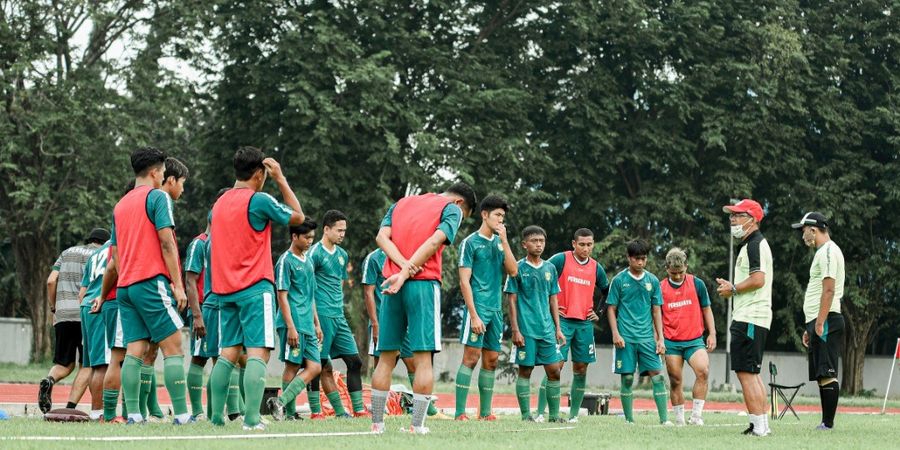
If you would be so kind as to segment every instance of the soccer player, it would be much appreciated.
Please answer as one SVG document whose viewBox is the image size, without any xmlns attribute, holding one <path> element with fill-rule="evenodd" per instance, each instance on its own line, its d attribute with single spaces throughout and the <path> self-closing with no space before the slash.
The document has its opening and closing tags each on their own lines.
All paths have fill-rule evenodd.
<svg viewBox="0 0 900 450">
<path fill-rule="evenodd" d="M 808 349 L 809 371 L 809 380 L 818 382 L 822 412 L 822 423 L 815 429 L 825 431 L 833 429 L 835 416 L 839 398 L 839 384 L 837 378 L 838 361 L 841 354 L 844 331 L 844 321 L 841 311 L 841 302 L 844 291 L 845 276 L 844 259 L 841 249 L 831 238 L 827 219 L 823 214 L 816 212 L 809 212 L 797 223 L 791 227 L 802 230 L 802 239 L 806 245 L 816 250 L 810 269 L 810 276 L 804 299 L 804 313 L 806 321 L 806 329 L 803 335 L 803 343 Z"/>
<path fill-rule="evenodd" d="M 368 354 L 374 357 L 375 366 L 377 366 L 381 352 L 377 348 L 379 324 L 378 318 L 385 296 L 381 290 L 381 285 L 385 280 L 382 271 L 385 262 L 386 256 L 380 248 L 376 248 L 366 256 L 363 262 L 363 271 L 361 283 L 364 289 L 364 296 L 369 324 L 369 337 Z M 400 357 L 407 369 L 407 375 L 411 387 L 415 382 L 415 367 L 412 353 L 406 340 L 400 351 Z M 451 419 L 438 410 L 432 401 L 428 406 L 427 416 L 439 419 Z"/>
<path fill-rule="evenodd" d="M 323 238 L 309 250 L 310 261 L 315 271 L 316 286 L 315 301 L 323 335 L 321 346 L 322 371 L 319 379 L 337 417 L 351 417 L 344 408 L 339 391 L 333 377 L 331 359 L 342 358 L 347 368 L 347 386 L 352 403 L 353 413 L 352 417 L 369 417 L 363 402 L 361 374 L 362 363 L 355 340 L 344 313 L 343 283 L 349 278 L 347 267 L 349 260 L 347 252 L 339 245 L 345 237 L 348 221 L 346 215 L 336 210 L 328 210 L 323 217 Z M 318 395 L 318 383 L 314 383 L 310 391 L 310 398 Z"/>
<path fill-rule="evenodd" d="M 151 341 L 147 351 L 143 357 L 143 363 L 141 370 L 140 411 L 145 418 L 152 421 L 161 420 L 164 416 L 157 399 L 157 388 L 156 372 L 154 367 L 159 347 L 158 343 Z M 184 189 L 184 184 L 189 174 L 188 168 L 178 159 L 171 157 L 167 157 L 165 163 L 164 180 L 160 189 L 168 195 L 173 202 L 178 201 L 183 193 Z M 173 235 L 175 230 L 173 227 Z"/>
<path fill-rule="evenodd" d="M 559 416 L 560 394 L 560 374 L 563 358 L 559 350 L 561 345 L 565 345 L 566 339 L 560 327 L 557 296 L 559 292 L 558 275 L 554 266 L 540 258 L 546 242 L 546 233 L 540 226 L 532 225 L 522 230 L 523 247 L 527 253 L 527 257 L 518 261 L 517 276 L 508 278 L 504 290 L 509 296 L 509 313 L 518 373 L 516 392 L 523 421 L 537 421 L 530 413 L 530 377 L 535 365 L 542 365 L 547 375 L 547 392 L 550 422 L 565 422 Z"/>
<path fill-rule="evenodd" d="M 102 316 L 90 313 L 93 299 L 100 295 L 102 280 L 102 276 L 105 271 L 109 245 L 109 232 L 104 229 L 96 229 L 91 232 L 91 243 L 103 241 L 102 245 L 88 258 L 84 268 L 79 296 L 82 300 L 81 307 L 81 323 L 83 342 L 82 358 L 83 357 L 82 367 L 91 369 L 89 387 L 91 394 L 91 405 L 90 418 L 97 421 L 102 417 L 103 409 L 103 381 L 108 363 L 108 352 L 105 329 Z"/>
<path fill-rule="evenodd" d="M 666 352 L 663 335 L 661 312 L 662 298 L 660 284 L 656 276 L 644 270 L 651 245 L 642 240 L 633 240 L 627 244 L 627 254 L 629 266 L 614 277 L 610 287 L 607 300 L 608 314 L 614 348 L 614 372 L 621 375 L 621 398 L 626 422 L 634 423 L 632 388 L 635 370 L 648 373 L 651 378 L 654 400 L 657 407 L 660 423 L 666 425 L 672 425 L 667 416 L 667 395 L 664 376 L 660 373 L 663 369 L 660 356 Z"/>
<path fill-rule="evenodd" d="M 259 149 L 251 147 L 240 147 L 233 157 L 236 180 L 233 188 L 224 193 L 216 202 L 212 211 L 210 248 L 212 281 L 212 291 L 219 296 L 220 316 L 220 355 L 211 374 L 211 423 L 224 426 L 223 408 L 234 367 L 245 347 L 248 357 L 243 383 L 246 407 L 243 428 L 247 430 L 264 430 L 260 415 L 260 406 L 265 386 L 266 363 L 274 346 L 274 312 L 275 308 L 274 271 L 271 254 L 271 222 L 286 225 L 299 225 L 305 220 L 302 210 L 279 165 L 274 159 L 265 157 Z M 271 176 L 279 189 L 285 204 L 262 192 L 267 176 Z"/>
<path fill-rule="evenodd" d="M 735 264 L 734 283 L 717 277 L 717 292 L 724 298 L 733 297 L 733 320 L 730 327 L 731 339 L 731 366 L 741 383 L 743 396 L 749 413 L 750 425 L 742 434 L 764 436 L 770 433 L 767 412 L 767 390 L 759 374 L 761 368 L 765 344 L 772 317 L 772 291 L 773 273 L 772 254 L 769 246 L 758 227 L 765 214 L 757 201 L 745 199 L 734 205 L 723 206 L 723 210 L 730 214 L 731 232 L 733 237 L 740 240 L 741 244 Z"/>
<path fill-rule="evenodd" d="M 441 194 L 434 193 L 405 197 L 391 206 L 382 221 L 376 241 L 388 257 L 382 272 L 387 280 L 381 285 L 388 297 L 383 301 L 379 321 L 378 349 L 381 354 L 372 379 L 372 432 L 384 433 L 384 413 L 393 370 L 396 365 L 401 347 L 406 339 L 415 361 L 416 372 L 413 387 L 412 433 L 425 434 L 429 431 L 424 425 L 433 385 L 432 354 L 441 349 L 440 306 L 441 255 L 445 245 L 452 242 L 463 219 L 470 215 L 477 202 L 475 192 L 465 183 L 456 183 Z"/>
<path fill-rule="evenodd" d="M 172 200 L 169 195 L 159 189 L 163 182 L 166 154 L 160 150 L 146 147 L 135 150 L 130 157 L 135 176 L 135 188 L 127 193 L 115 206 L 111 243 L 111 256 L 104 274 L 102 291 L 96 306 L 99 311 L 113 285 L 117 285 L 117 298 L 126 351 L 121 373 L 129 423 L 139 423 L 145 421 L 139 407 L 142 357 L 148 350 L 150 341 L 157 342 L 165 357 L 165 384 L 172 400 L 176 425 L 192 422 L 185 400 L 185 381 L 180 329 L 183 325 L 179 312 L 188 305 L 181 276 L 177 246 L 175 240 Z"/>
<path fill-rule="evenodd" d="M 592 231 L 586 228 L 581 228 L 575 231 L 572 243 L 573 250 L 557 253 L 548 260 L 557 270 L 560 289 L 558 296 L 558 305 L 561 329 L 566 339 L 565 344 L 560 348 L 564 363 L 568 359 L 570 348 L 573 362 L 573 380 L 570 393 L 570 401 L 569 422 L 577 423 L 578 415 L 584 395 L 588 365 L 596 361 L 593 322 L 600 321 L 595 308 L 604 292 L 608 292 L 609 283 L 604 267 L 591 256 L 594 246 L 594 236 Z M 542 419 L 546 397 L 547 376 L 539 389 L 538 408 L 538 419 Z"/>
<path fill-rule="evenodd" d="M 52 408 L 52 389 L 54 384 L 68 376 L 74 370 L 76 363 L 81 363 L 78 357 L 83 355 L 80 315 L 81 311 L 79 295 L 84 266 L 88 258 L 104 241 L 97 242 L 89 236 L 85 244 L 71 247 L 63 251 L 54 264 L 47 280 L 47 292 L 50 309 L 54 316 L 55 339 L 53 365 L 45 378 L 41 380 L 38 399 L 39 408 L 45 413 Z M 91 376 L 91 369 L 81 366 L 77 372 L 66 408 L 74 408 L 82 397 Z"/>
<path fill-rule="evenodd" d="M 186 379 L 189 398 L 194 419 L 198 421 L 205 417 L 202 402 L 204 367 L 209 357 L 207 350 L 207 333 L 214 333 L 217 342 L 217 330 L 207 329 L 206 323 L 203 316 L 203 307 L 208 287 L 206 269 L 206 260 L 209 230 L 209 221 L 208 219 L 206 229 L 192 240 L 187 249 L 186 259 L 184 263 L 186 291 L 190 310 L 189 320 L 192 332 L 191 349 L 192 358 Z M 218 323 L 215 319 L 217 329 Z"/>
<path fill-rule="evenodd" d="M 666 365 L 671 385 L 671 402 L 675 412 L 675 425 L 685 425 L 682 374 L 684 362 L 688 363 L 694 372 L 696 378 L 692 390 L 693 405 L 691 413 L 690 425 L 703 425 L 702 412 L 708 390 L 709 358 L 707 351 L 713 351 L 716 346 L 716 331 L 706 284 L 699 278 L 687 272 L 687 254 L 678 247 L 670 249 L 666 256 L 667 279 L 661 283 L 661 289 L 663 301 L 662 312 Z M 709 333 L 705 343 L 703 337 L 704 329 Z"/>
<path fill-rule="evenodd" d="M 275 420 L 297 420 L 300 416 L 296 413 L 295 404 L 297 395 L 321 372 L 318 335 L 322 334 L 314 300 L 316 285 L 315 271 L 312 262 L 306 253 L 314 241 L 317 224 L 308 218 L 300 225 L 290 227 L 291 246 L 278 260 L 276 267 L 276 278 L 278 301 L 280 312 L 276 324 L 281 346 L 278 353 L 279 358 L 285 365 L 282 378 L 282 393 L 280 397 L 271 397 L 267 402 Z"/>
<path fill-rule="evenodd" d="M 489 195 L 481 201 L 480 210 L 482 221 L 480 228 L 465 239 L 461 244 L 459 268 L 460 289 L 466 306 L 459 340 L 465 345 L 463 358 L 456 376 L 456 420 L 469 420 L 465 410 L 471 378 L 474 368 L 481 358 L 482 364 L 478 378 L 479 398 L 479 420 L 495 421 L 497 417 L 492 414 L 491 407 L 495 375 L 504 323 L 502 308 L 502 286 L 504 273 L 513 278 L 518 274 L 518 267 L 508 241 L 504 222 L 508 207 L 507 202 L 499 196 Z"/>
</svg>

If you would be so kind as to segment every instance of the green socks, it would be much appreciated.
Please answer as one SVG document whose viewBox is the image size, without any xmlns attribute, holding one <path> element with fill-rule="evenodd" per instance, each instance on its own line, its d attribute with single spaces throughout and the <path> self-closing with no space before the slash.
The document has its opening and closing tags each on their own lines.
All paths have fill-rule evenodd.
<svg viewBox="0 0 900 450">
<path fill-rule="evenodd" d="M 311 414 L 321 414 L 322 412 L 321 406 L 320 391 L 318 390 L 308 390 L 308 401 L 310 408 Z"/>
<path fill-rule="evenodd" d="M 186 378 L 189 399 L 191 404 L 192 413 L 195 417 L 203 412 L 202 396 L 203 394 L 203 383 L 204 367 L 191 363 Z"/>
<path fill-rule="evenodd" d="M 456 375 L 455 390 L 455 405 L 456 403 L 455 417 L 458 417 L 466 413 L 466 405 L 473 369 L 461 364 Z"/>
<path fill-rule="evenodd" d="M 141 358 L 126 354 L 123 363 L 121 371 L 123 397 L 126 403 L 127 411 L 130 411 L 131 418 L 144 420 L 140 413 L 141 370 L 142 362 Z"/>
<path fill-rule="evenodd" d="M 211 414 L 209 418 L 211 423 L 215 425 L 225 425 L 224 410 L 226 397 L 228 397 L 229 387 L 234 366 L 231 362 L 221 356 L 214 366 L 210 376 L 210 383 L 209 397 L 208 401 L 210 405 Z"/>
<path fill-rule="evenodd" d="M 365 412 L 365 404 L 364 406 L 362 391 L 354 391 L 348 393 L 351 399 L 353 411 L 356 412 Z"/>
<path fill-rule="evenodd" d="M 538 395 L 538 400 L 536 414 L 539 415 L 543 415 L 545 408 L 547 405 L 547 388 L 548 378 L 545 376 L 542 381 L 539 388 Z"/>
<path fill-rule="evenodd" d="M 623 374 L 621 377 L 621 381 L 620 396 L 626 421 L 630 422 L 634 422 L 633 413 L 633 395 L 632 386 L 634 379 L 633 374 Z"/>
<path fill-rule="evenodd" d="M 339 391 L 335 391 L 325 394 L 331 404 L 336 416 L 341 416 L 347 414 L 342 402 L 342 400 Z"/>
<path fill-rule="evenodd" d="M 548 380 L 546 390 L 547 402 L 549 409 L 549 417 L 551 420 L 559 418 L 560 396 L 560 380 Z"/>
<path fill-rule="evenodd" d="M 285 414 L 290 417 L 295 415 L 296 411 L 296 397 L 306 386 L 301 377 L 296 377 L 292 382 L 282 381 L 282 393 L 280 398 L 285 407 Z M 298 384 L 298 387 L 293 385 Z"/>
<path fill-rule="evenodd" d="M 478 379 L 479 401 L 479 417 L 485 417 L 492 414 L 492 404 L 493 390 L 495 379 L 495 372 L 482 368 L 479 373 Z"/>
<path fill-rule="evenodd" d="M 251 427 L 258 425 L 261 421 L 260 412 L 260 407 L 265 388 L 266 380 L 266 362 L 259 358 L 251 357 L 247 361 L 243 382 L 245 398 L 245 405 L 244 424 Z"/>
<path fill-rule="evenodd" d="M 105 421 L 109 422 L 116 418 L 116 411 L 118 400 L 119 394 L 119 390 L 103 389 L 103 416 Z"/>
<path fill-rule="evenodd" d="M 668 420 L 667 413 L 668 395 L 665 384 L 665 378 L 661 373 L 652 377 L 651 378 L 654 400 L 657 407 L 660 423 L 666 423 Z"/>
<path fill-rule="evenodd" d="M 173 355 L 164 358 L 164 379 L 166 388 L 172 402 L 173 412 L 176 417 L 183 416 L 188 413 L 186 398 L 184 364 L 184 355 Z M 154 392 L 156 385 L 152 386 Z"/>
<path fill-rule="evenodd" d="M 227 396 L 225 401 L 227 414 L 241 414 L 243 410 L 240 382 L 240 372 L 234 369 L 231 373 L 226 395 Z"/>
<path fill-rule="evenodd" d="M 575 374 L 573 378 L 570 394 L 570 408 L 569 417 L 577 417 L 582 403 L 585 392 L 586 380 L 586 374 Z"/>
<path fill-rule="evenodd" d="M 140 370 L 139 410 L 138 410 L 145 419 L 149 416 L 148 411 L 148 401 L 151 388 L 151 381 L 154 367 L 142 364 Z"/>
<path fill-rule="evenodd" d="M 151 364 L 151 377 L 149 394 L 147 403 L 150 415 L 159 418 L 165 417 L 159 405 L 157 394 L 157 384 L 156 373 L 153 366 Z M 184 375 L 183 364 L 181 369 L 182 379 Z M 183 363 L 183 356 L 182 358 L 182 365 Z"/>
<path fill-rule="evenodd" d="M 521 414 L 523 419 L 530 417 L 530 386 L 529 379 L 519 377 L 517 379 L 515 388 Z"/>
</svg>

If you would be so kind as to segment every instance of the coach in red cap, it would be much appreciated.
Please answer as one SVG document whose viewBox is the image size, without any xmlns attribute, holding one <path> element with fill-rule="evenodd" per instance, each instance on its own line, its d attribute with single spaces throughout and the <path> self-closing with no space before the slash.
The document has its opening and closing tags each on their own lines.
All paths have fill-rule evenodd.
<svg viewBox="0 0 900 450">
<path fill-rule="evenodd" d="M 730 327 L 731 339 L 731 366 L 740 381 L 751 425 L 744 433 L 762 436 L 769 434 L 767 415 L 766 389 L 759 374 L 762 364 L 764 346 L 772 318 L 772 297 L 773 267 L 770 247 L 759 229 L 759 224 L 763 219 L 764 213 L 759 203 L 749 199 L 744 199 L 734 205 L 726 205 L 723 210 L 730 215 L 731 235 L 742 242 L 735 264 L 734 284 L 725 279 L 717 278 L 719 295 L 726 298 L 733 296 L 733 321 Z"/>
</svg>

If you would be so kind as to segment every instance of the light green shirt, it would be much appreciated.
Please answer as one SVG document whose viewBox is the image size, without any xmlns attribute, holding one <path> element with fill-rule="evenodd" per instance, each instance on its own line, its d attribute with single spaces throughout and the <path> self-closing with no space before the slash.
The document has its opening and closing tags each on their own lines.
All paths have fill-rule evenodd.
<svg viewBox="0 0 900 450">
<path fill-rule="evenodd" d="M 759 230 L 755 231 L 742 242 L 735 265 L 735 286 L 750 277 L 754 272 L 763 272 L 765 276 L 764 286 L 757 289 L 735 294 L 733 302 L 733 320 L 752 324 L 769 329 L 772 321 L 772 300 L 773 266 L 772 255 L 769 245 Z"/>
<path fill-rule="evenodd" d="M 320 317 L 333 318 L 344 317 L 343 293 L 342 288 L 343 281 L 348 279 L 347 265 L 348 261 L 348 253 L 337 244 L 331 252 L 319 241 L 310 248 L 308 256 L 314 268 L 316 284 L 315 297 L 317 312 Z"/>
<path fill-rule="evenodd" d="M 517 319 L 519 330 L 523 336 L 539 339 L 545 339 L 555 342 L 555 325 L 549 307 L 550 296 L 559 294 L 558 275 L 554 266 L 541 259 L 541 264 L 534 266 L 524 258 L 518 261 L 518 276 L 508 278 L 503 291 L 517 295 Z"/>
<path fill-rule="evenodd" d="M 806 322 L 814 321 L 818 318 L 823 288 L 823 279 L 828 278 L 834 279 L 834 296 L 829 312 L 841 313 L 841 300 L 844 294 L 845 274 L 844 258 L 841 250 L 835 242 L 830 240 L 817 249 L 809 273 L 809 282 L 806 290 L 804 302 L 804 311 Z"/>
<path fill-rule="evenodd" d="M 314 291 L 316 284 L 312 264 L 305 254 L 301 259 L 289 249 L 280 256 L 275 267 L 276 281 L 276 287 L 278 291 L 286 291 L 291 317 L 295 327 L 300 334 L 315 335 L 314 318 L 312 308 Z M 280 311 L 276 319 L 276 329 L 286 328 L 286 324 Z"/>
<path fill-rule="evenodd" d="M 504 253 L 501 241 L 498 235 L 493 235 L 490 239 L 486 238 L 477 231 L 468 236 L 461 245 L 459 267 L 472 269 L 470 283 L 475 306 L 478 311 L 501 311 L 503 269 Z"/>
<path fill-rule="evenodd" d="M 628 269 L 624 269 L 613 278 L 607 299 L 607 306 L 616 306 L 616 314 L 618 331 L 625 342 L 634 344 L 654 341 L 654 332 L 652 312 L 652 306 L 662 306 L 663 302 L 660 283 L 655 275 L 645 270 L 639 279 L 635 278 Z"/>
</svg>

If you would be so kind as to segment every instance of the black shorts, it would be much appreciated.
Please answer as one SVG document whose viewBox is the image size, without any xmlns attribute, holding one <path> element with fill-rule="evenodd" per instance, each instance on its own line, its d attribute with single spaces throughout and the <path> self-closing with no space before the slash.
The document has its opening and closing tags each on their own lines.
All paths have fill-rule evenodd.
<svg viewBox="0 0 900 450">
<path fill-rule="evenodd" d="M 824 333 L 822 337 L 817 336 L 815 332 L 815 319 L 806 324 L 806 331 L 809 337 L 808 355 L 809 371 L 809 380 L 813 381 L 821 379 L 837 378 L 839 358 L 841 354 L 844 335 L 844 319 L 840 313 L 831 312 L 826 319 Z"/>
<path fill-rule="evenodd" d="M 53 362 L 58 365 L 67 366 L 77 361 L 81 361 L 83 349 L 82 346 L 82 332 L 80 322 L 74 321 L 68 321 L 66 322 L 60 322 L 54 325 L 55 333 L 55 346 Z"/>
<path fill-rule="evenodd" d="M 730 327 L 731 337 L 732 338 L 730 347 L 731 359 L 731 369 L 736 372 L 760 373 L 762 364 L 763 354 L 767 336 L 768 329 L 750 323 L 734 321 Z"/>
</svg>

